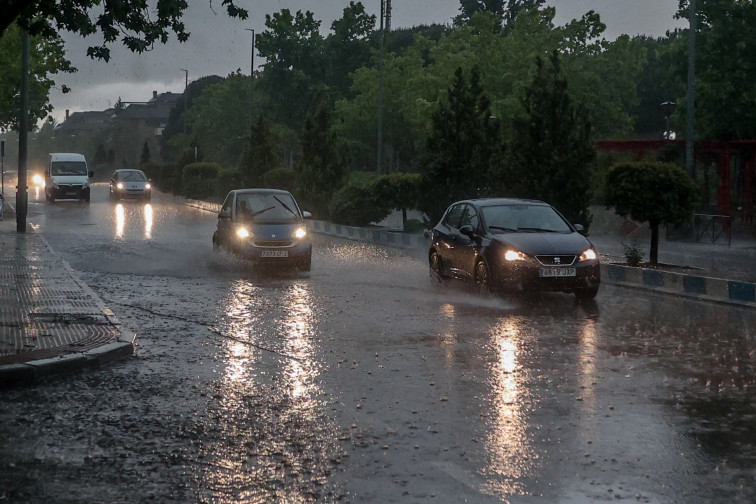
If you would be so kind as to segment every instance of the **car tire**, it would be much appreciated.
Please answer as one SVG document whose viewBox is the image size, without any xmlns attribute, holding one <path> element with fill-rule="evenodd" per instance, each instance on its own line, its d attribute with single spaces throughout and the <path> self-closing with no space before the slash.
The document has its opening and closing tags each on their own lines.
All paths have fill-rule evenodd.
<svg viewBox="0 0 756 504">
<path fill-rule="evenodd" d="M 578 300 L 590 300 L 595 298 L 597 294 L 599 289 L 598 284 L 593 286 L 584 288 L 577 289 L 573 292 Z"/>
<path fill-rule="evenodd" d="M 475 264 L 474 279 L 476 289 L 479 295 L 486 297 L 491 296 L 491 284 L 490 286 L 491 279 L 489 270 L 487 264 L 484 260 L 480 260 Z"/>
<path fill-rule="evenodd" d="M 298 265 L 299 270 L 305 272 L 310 272 L 311 270 L 311 256 L 309 256 L 306 260 Z"/>
<path fill-rule="evenodd" d="M 437 251 L 432 251 L 429 257 L 429 265 L 430 275 L 433 280 L 439 283 L 443 283 L 449 278 L 443 273 L 442 266 L 442 259 L 440 255 Z"/>
</svg>

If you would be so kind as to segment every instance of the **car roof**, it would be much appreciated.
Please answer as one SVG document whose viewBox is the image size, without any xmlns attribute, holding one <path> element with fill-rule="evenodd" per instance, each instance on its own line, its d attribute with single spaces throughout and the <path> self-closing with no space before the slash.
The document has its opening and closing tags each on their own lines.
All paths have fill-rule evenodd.
<svg viewBox="0 0 756 504">
<path fill-rule="evenodd" d="M 470 203 L 478 207 L 490 206 L 505 205 L 528 204 L 535 205 L 550 206 L 549 204 L 540 200 L 515 198 L 478 198 L 480 199 L 475 199 L 460 201 Z"/>
<path fill-rule="evenodd" d="M 130 172 L 139 172 L 144 173 L 142 170 L 136 169 L 118 169 L 113 173 Z"/>
<path fill-rule="evenodd" d="M 285 190 L 265 188 L 249 188 L 245 189 L 236 189 L 232 191 L 238 194 L 290 194 L 290 192 Z"/>
</svg>

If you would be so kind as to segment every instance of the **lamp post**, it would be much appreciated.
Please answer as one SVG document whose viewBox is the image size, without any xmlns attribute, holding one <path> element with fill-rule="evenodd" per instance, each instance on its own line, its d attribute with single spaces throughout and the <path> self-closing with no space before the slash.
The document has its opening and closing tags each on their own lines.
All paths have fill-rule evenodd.
<svg viewBox="0 0 756 504">
<path fill-rule="evenodd" d="M 186 123 L 187 105 L 187 101 L 188 79 L 188 69 L 179 69 L 185 73 L 185 79 L 184 102 L 184 110 L 182 115 L 183 123 L 183 133 L 186 134 Z"/>
<path fill-rule="evenodd" d="M 666 101 L 660 104 L 665 116 L 665 130 L 663 136 L 664 139 L 669 140 L 671 139 L 670 122 L 670 117 L 676 106 L 676 103 L 671 101 Z"/>
<path fill-rule="evenodd" d="M 249 104 L 249 116 L 250 131 L 251 131 L 254 119 L 253 110 L 253 97 L 254 75 L 254 64 L 255 42 L 255 29 L 244 29 L 250 31 L 252 36 L 251 47 L 250 81 Z"/>
<path fill-rule="evenodd" d="M 697 23 L 696 0 L 690 0 L 689 51 L 688 71 L 687 82 L 687 112 L 686 147 L 686 170 L 691 177 L 695 176 L 694 144 L 695 140 L 695 71 L 696 49 L 696 37 Z"/>
<path fill-rule="evenodd" d="M 27 222 L 26 222 L 28 206 L 27 183 L 27 138 L 29 121 L 29 34 L 27 30 L 23 30 L 22 57 L 21 98 L 21 107 L 19 125 L 18 181 L 16 197 L 16 210 L 17 232 L 22 233 L 26 233 Z"/>
<path fill-rule="evenodd" d="M 383 63 L 384 41 L 384 0 L 381 0 L 380 7 L 379 59 L 378 104 L 378 116 L 377 145 L 377 173 L 382 174 L 383 127 Z"/>
</svg>

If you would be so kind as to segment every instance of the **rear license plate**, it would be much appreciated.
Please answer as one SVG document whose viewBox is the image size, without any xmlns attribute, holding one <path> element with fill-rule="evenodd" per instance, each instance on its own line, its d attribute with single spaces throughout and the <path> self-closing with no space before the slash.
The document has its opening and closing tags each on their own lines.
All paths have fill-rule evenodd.
<svg viewBox="0 0 756 504">
<path fill-rule="evenodd" d="M 549 267 L 547 268 L 540 268 L 540 277 L 576 277 L 576 269 L 573 267 Z"/>
<path fill-rule="evenodd" d="M 270 258 L 287 258 L 288 256 L 288 251 L 282 250 L 263 250 L 265 251 L 261 251 L 261 257 Z"/>
</svg>

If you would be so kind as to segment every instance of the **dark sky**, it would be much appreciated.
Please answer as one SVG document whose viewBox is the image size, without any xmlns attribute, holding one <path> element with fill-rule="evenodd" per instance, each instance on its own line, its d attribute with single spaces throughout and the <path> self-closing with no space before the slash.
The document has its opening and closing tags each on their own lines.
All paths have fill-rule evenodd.
<svg viewBox="0 0 756 504">
<path fill-rule="evenodd" d="M 185 23 L 192 36 L 187 43 L 181 44 L 173 40 L 166 45 L 158 45 L 149 53 L 134 55 L 119 46 L 113 46 L 110 63 L 93 61 L 86 57 L 86 48 L 97 43 L 97 39 L 87 40 L 75 35 L 64 33 L 68 57 L 79 70 L 76 74 L 59 76 L 55 83 L 68 85 L 74 91 L 64 95 L 53 88 L 51 95 L 55 119 L 62 122 L 66 111 L 103 110 L 113 105 L 120 98 L 124 101 L 147 101 L 154 92 L 183 92 L 185 73 L 180 69 L 188 69 L 190 81 L 212 74 L 224 76 L 238 69 L 249 74 L 251 60 L 251 28 L 258 33 L 265 29 L 265 15 L 287 8 L 294 12 L 310 10 L 321 23 L 321 31 L 327 33 L 333 20 L 340 17 L 349 0 L 237 0 L 238 5 L 245 7 L 250 11 L 250 19 L 243 21 L 229 19 L 222 10 L 219 0 L 191 1 L 185 16 Z M 547 0 L 547 4 L 556 6 L 556 24 L 561 25 L 581 16 L 590 10 L 598 12 L 607 27 L 605 38 L 612 40 L 621 34 L 662 36 L 667 30 L 683 25 L 674 17 L 679 0 Z M 392 27 L 404 27 L 434 23 L 448 24 L 459 13 L 459 0 L 392 0 Z M 380 0 L 362 0 L 368 12 L 376 15 L 380 7 Z"/>
</svg>

